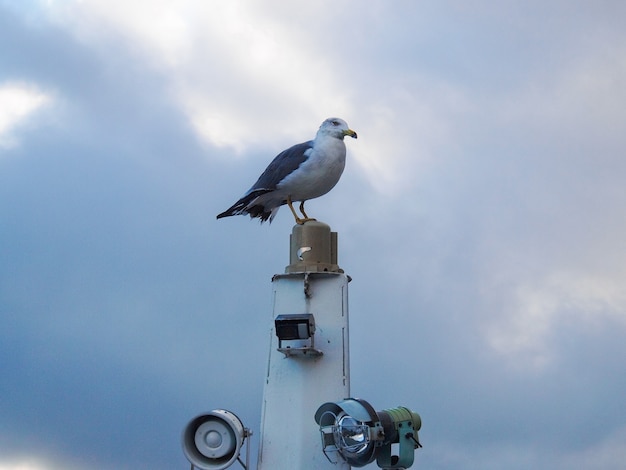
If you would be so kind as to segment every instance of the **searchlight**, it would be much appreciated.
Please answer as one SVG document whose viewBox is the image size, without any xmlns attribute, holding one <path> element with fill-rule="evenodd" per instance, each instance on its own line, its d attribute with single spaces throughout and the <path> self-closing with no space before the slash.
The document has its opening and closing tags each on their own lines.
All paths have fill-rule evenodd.
<svg viewBox="0 0 626 470">
<path fill-rule="evenodd" d="M 329 402 L 320 406 L 315 414 L 315 420 L 319 426 L 322 440 L 323 451 L 329 461 L 334 462 L 329 455 L 329 451 L 336 453 L 351 466 L 362 467 L 376 460 L 378 467 L 385 469 L 406 469 L 412 466 L 414 459 L 414 450 L 420 447 L 418 432 L 421 427 L 420 415 L 404 406 L 377 411 L 365 400 L 356 398 L 349 398 L 338 402 Z"/>
</svg>

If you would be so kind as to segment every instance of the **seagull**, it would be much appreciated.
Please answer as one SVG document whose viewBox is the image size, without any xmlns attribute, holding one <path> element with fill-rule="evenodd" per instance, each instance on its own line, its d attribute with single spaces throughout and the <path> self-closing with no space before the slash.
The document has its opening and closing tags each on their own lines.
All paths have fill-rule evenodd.
<svg viewBox="0 0 626 470">
<path fill-rule="evenodd" d="M 217 219 L 230 216 L 248 214 L 252 218 L 259 218 L 263 224 L 267 219 L 271 223 L 281 205 L 288 204 L 297 224 L 301 225 L 308 221 L 314 220 L 307 215 L 304 209 L 305 201 L 322 196 L 327 193 L 337 184 L 345 167 L 346 147 L 344 141 L 345 135 L 357 139 L 357 133 L 348 127 L 344 120 L 337 118 L 328 118 L 322 123 L 313 140 L 294 145 L 278 154 L 261 175 L 254 185 L 234 204 L 227 210 L 217 215 Z M 298 201 L 302 219 L 295 211 L 293 203 Z"/>
</svg>

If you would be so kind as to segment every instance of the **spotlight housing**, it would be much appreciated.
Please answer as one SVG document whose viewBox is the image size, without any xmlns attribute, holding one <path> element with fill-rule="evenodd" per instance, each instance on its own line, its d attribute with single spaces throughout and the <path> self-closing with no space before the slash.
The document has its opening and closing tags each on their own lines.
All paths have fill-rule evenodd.
<svg viewBox="0 0 626 470">
<path fill-rule="evenodd" d="M 379 467 L 386 469 L 406 469 L 412 466 L 414 459 L 414 450 L 420 447 L 418 432 L 421 427 L 420 415 L 404 407 L 397 407 L 376 412 L 366 400 L 355 398 L 348 398 L 338 402 L 328 402 L 320 406 L 315 414 L 315 420 L 320 428 L 324 455 L 332 462 L 328 452 L 336 452 L 351 466 L 362 467 L 376 460 Z"/>
</svg>

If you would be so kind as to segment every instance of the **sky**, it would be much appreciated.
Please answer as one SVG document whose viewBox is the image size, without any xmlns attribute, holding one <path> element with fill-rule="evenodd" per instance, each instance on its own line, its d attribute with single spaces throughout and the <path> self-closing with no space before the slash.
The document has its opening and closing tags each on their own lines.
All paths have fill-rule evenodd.
<svg viewBox="0 0 626 470">
<path fill-rule="evenodd" d="M 192 0 L 0 0 L 0 470 L 155 469 L 189 468 L 180 445 L 182 429 L 196 414 L 220 407 L 235 412 L 252 431 L 253 450 L 258 444 L 267 338 L 271 323 L 271 278 L 289 264 L 289 237 L 294 221 L 284 207 L 270 226 L 245 217 L 214 219 L 245 192 L 275 155 L 292 144 L 310 140 L 326 117 L 343 117 L 360 138 L 347 141 L 347 166 L 341 181 L 329 194 L 307 203 L 307 212 L 339 233 L 339 264 L 350 277 L 351 392 L 379 409 L 404 405 L 420 413 L 423 423 L 414 469 L 621 469 L 626 458 L 626 43 L 626 3 L 617 0 L 335 1 L 236 0 L 225 2 Z"/>
</svg>

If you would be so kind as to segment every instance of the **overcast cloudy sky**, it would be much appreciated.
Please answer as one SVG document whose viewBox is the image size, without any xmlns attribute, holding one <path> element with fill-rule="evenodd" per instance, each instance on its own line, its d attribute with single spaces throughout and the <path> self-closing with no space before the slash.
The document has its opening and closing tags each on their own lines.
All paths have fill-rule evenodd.
<svg viewBox="0 0 626 470">
<path fill-rule="evenodd" d="M 314 1 L 0 0 L 0 470 L 155 469 L 189 468 L 180 446 L 181 429 L 195 414 L 215 408 L 231 409 L 254 431 L 253 444 L 258 445 L 265 357 L 271 318 L 271 275 L 284 271 L 293 219 L 284 207 L 271 226 L 242 217 L 214 220 L 250 186 L 280 149 L 312 138 L 321 122 L 330 115 L 344 118 L 360 137 L 347 142 L 348 164 L 342 180 L 330 194 L 307 204 L 308 212 L 339 233 L 339 264 L 350 276 L 352 394 L 369 400 L 377 409 L 405 405 L 421 413 L 424 422 L 415 469 L 622 469 L 626 458 L 626 5 L 620 0 L 484 1 Z"/>
</svg>

